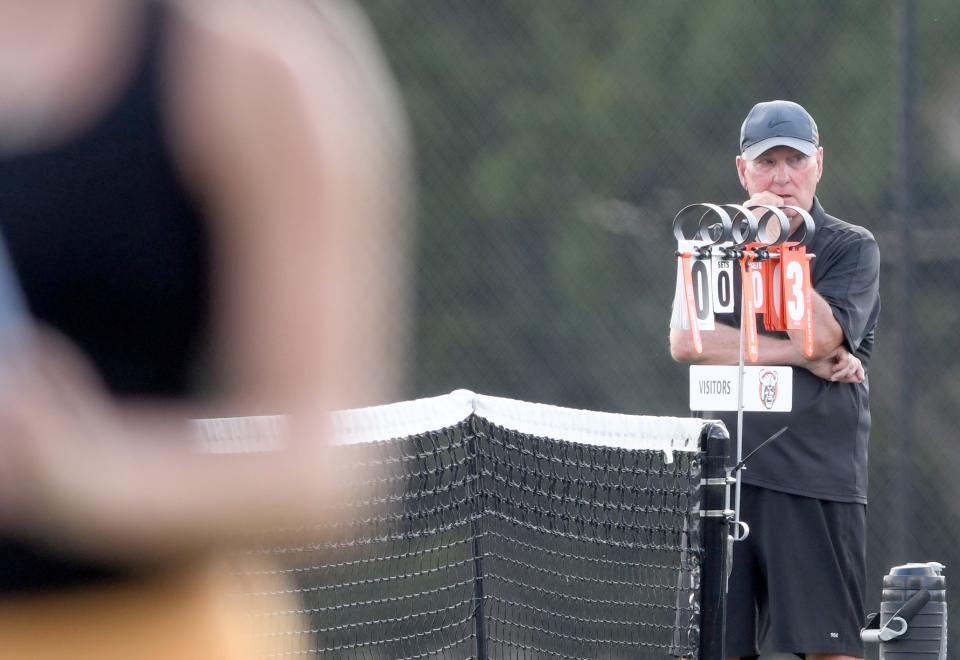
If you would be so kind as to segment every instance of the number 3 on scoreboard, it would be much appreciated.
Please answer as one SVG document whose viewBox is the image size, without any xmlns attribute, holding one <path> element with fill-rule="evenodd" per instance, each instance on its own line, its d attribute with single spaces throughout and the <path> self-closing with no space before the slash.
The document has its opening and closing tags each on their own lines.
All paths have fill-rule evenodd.
<svg viewBox="0 0 960 660">
<path fill-rule="evenodd" d="M 804 290 L 805 280 L 801 263 L 795 260 L 787 262 L 785 277 L 786 286 L 785 288 L 786 308 L 788 319 L 788 328 L 793 329 L 802 329 L 802 323 L 806 310 Z"/>
<path fill-rule="evenodd" d="M 781 260 L 784 276 L 783 286 L 784 302 L 786 309 L 786 327 L 790 330 L 801 330 L 806 329 L 811 299 L 809 267 L 805 249 L 801 247 L 782 249 Z"/>
</svg>

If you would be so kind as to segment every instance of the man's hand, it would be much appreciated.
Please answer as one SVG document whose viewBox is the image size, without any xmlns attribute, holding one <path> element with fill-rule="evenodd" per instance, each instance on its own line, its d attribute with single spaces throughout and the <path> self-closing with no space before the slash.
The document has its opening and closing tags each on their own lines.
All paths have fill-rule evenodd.
<svg viewBox="0 0 960 660">
<path fill-rule="evenodd" d="M 748 208 L 764 205 L 779 207 L 784 206 L 784 199 L 772 192 L 768 191 L 762 191 L 754 194 L 742 204 Z M 760 228 L 765 235 L 761 236 L 763 240 L 772 242 L 779 238 L 779 226 L 775 223 L 768 223 L 765 228 Z M 784 212 L 788 217 L 797 216 L 796 212 L 787 208 Z M 759 220 L 762 215 L 759 210 L 753 213 Z M 791 226 L 791 231 L 795 228 Z"/>
<path fill-rule="evenodd" d="M 784 202 L 783 198 L 769 191 L 763 191 L 754 194 L 742 204 L 747 207 L 762 205 L 782 206 Z"/>
<path fill-rule="evenodd" d="M 815 375 L 825 380 L 844 383 L 862 383 L 865 377 L 865 371 L 859 358 L 849 352 L 844 346 L 840 346 L 824 358 L 811 362 L 805 367 Z"/>
</svg>

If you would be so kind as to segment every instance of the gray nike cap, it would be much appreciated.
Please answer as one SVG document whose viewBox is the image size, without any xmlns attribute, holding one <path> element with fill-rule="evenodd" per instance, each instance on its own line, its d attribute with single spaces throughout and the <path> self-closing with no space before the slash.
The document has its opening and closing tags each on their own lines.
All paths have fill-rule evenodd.
<svg viewBox="0 0 960 660">
<path fill-rule="evenodd" d="M 740 142 L 741 152 L 744 159 L 753 160 L 769 149 L 779 146 L 791 147 L 809 156 L 814 155 L 819 145 L 819 136 L 817 126 L 810 114 L 800 105 L 791 101 L 775 100 L 756 104 L 749 112 L 741 127 Z"/>
</svg>

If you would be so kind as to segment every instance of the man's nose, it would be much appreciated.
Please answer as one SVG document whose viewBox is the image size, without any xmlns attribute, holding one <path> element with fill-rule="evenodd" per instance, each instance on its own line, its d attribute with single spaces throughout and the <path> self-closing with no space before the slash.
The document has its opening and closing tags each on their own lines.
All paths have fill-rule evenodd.
<svg viewBox="0 0 960 660">
<path fill-rule="evenodd" d="M 776 183 L 789 183 L 789 176 L 788 167 L 785 162 L 781 162 L 776 164 L 774 179 Z"/>
</svg>

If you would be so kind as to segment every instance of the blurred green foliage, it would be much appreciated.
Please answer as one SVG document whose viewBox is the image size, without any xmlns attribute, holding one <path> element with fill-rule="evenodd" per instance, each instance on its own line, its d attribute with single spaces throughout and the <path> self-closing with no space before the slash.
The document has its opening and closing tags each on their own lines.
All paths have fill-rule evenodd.
<svg viewBox="0 0 960 660">
<path fill-rule="evenodd" d="M 420 189 L 416 366 L 409 396 L 428 396 L 464 387 L 485 393 L 570 406 L 644 414 L 687 414 L 687 372 L 668 355 L 667 326 L 674 285 L 672 217 L 685 203 L 742 201 L 734 166 L 741 120 L 754 102 L 775 98 L 799 100 L 817 119 L 825 152 L 825 173 L 818 195 L 829 212 L 872 229 L 881 243 L 883 311 L 870 379 L 875 424 L 871 452 L 871 584 L 879 595 L 879 572 L 896 562 L 960 558 L 958 455 L 952 444 L 960 385 L 956 294 L 960 264 L 949 243 L 960 238 L 953 226 L 960 183 L 960 4 L 952 0 L 913 1 L 916 51 L 910 64 L 916 96 L 906 99 L 901 82 L 902 1 L 746 0 L 363 0 L 404 92 L 415 133 Z M 910 292 L 905 294 L 899 229 L 906 223 L 917 230 Z M 913 106 L 912 161 L 900 160 L 901 111 L 906 102 Z M 909 172 L 914 187 L 907 214 L 897 214 L 898 176 Z"/>
</svg>

